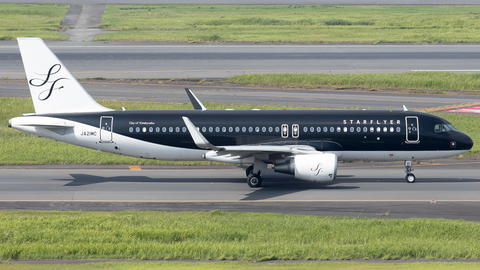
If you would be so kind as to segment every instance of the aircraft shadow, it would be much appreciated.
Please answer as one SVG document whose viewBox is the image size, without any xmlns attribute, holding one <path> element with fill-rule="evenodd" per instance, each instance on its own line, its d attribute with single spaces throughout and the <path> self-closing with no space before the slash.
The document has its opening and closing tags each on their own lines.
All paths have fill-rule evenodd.
<svg viewBox="0 0 480 270">
<path fill-rule="evenodd" d="M 245 178 L 216 178 L 204 177 L 186 178 L 153 178 L 145 176 L 119 176 L 107 177 L 85 174 L 69 174 L 74 179 L 55 179 L 58 181 L 72 181 L 63 186 L 79 186 L 102 183 L 112 182 L 129 183 L 133 182 L 138 183 L 233 183 L 246 183 Z M 321 188 L 333 188 L 342 189 L 338 184 L 367 183 L 401 183 L 405 182 L 404 178 L 400 177 L 384 178 L 359 178 L 354 175 L 337 175 L 336 181 L 328 182 L 318 182 L 314 183 L 295 179 L 292 175 L 272 175 L 263 176 L 263 187 L 292 189 L 299 188 L 306 188 L 310 189 Z M 480 179 L 466 178 L 459 179 L 457 178 L 419 178 L 416 183 L 423 183 L 480 183 Z"/>
<path fill-rule="evenodd" d="M 236 178 L 223 179 L 209 178 L 153 178 L 145 176 L 124 176 L 104 177 L 95 175 L 81 174 L 69 174 L 74 179 L 55 179 L 58 181 L 72 181 L 63 186 L 81 186 L 95 184 L 112 182 L 127 183 L 190 183 L 242 183 L 246 181 L 244 179 Z"/>
</svg>

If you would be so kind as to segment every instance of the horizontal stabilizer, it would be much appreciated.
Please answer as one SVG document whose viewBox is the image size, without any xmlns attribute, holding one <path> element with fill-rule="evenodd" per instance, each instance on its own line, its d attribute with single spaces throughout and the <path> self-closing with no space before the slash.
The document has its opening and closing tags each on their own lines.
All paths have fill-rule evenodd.
<svg viewBox="0 0 480 270">
<path fill-rule="evenodd" d="M 31 117 L 25 116 L 23 117 L 18 117 L 10 119 L 8 125 L 10 127 L 16 128 L 23 127 L 31 127 L 51 129 L 64 128 L 71 128 L 75 126 L 70 123 L 66 123 L 63 119 L 57 118 L 46 117 L 38 116 L 33 116 Z"/>
</svg>

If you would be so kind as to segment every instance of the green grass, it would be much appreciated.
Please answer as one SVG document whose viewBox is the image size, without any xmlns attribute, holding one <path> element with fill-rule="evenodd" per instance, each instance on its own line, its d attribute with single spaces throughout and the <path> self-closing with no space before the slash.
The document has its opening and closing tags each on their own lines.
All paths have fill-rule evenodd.
<svg viewBox="0 0 480 270">
<path fill-rule="evenodd" d="M 392 5 L 356 6 L 282 5 L 107 5 L 101 27 L 119 32 L 97 36 L 94 40 L 158 41 L 205 42 L 209 41 L 270 42 L 300 42 L 304 43 L 319 42 L 327 43 L 336 42 L 368 43 L 389 42 L 438 43 L 480 43 L 478 32 L 480 28 L 480 6 L 398 6 Z"/>
<path fill-rule="evenodd" d="M 68 5 L 42 4 L 0 4 L 0 40 L 14 40 L 18 37 L 39 37 L 45 40 L 68 40 L 67 36 L 63 34 L 54 32 L 55 31 L 59 31 L 63 29 L 60 25 L 68 9 Z"/>
<path fill-rule="evenodd" d="M 405 269 L 428 270 L 456 270 L 460 269 L 465 270 L 475 270 L 480 268 L 480 263 L 444 262 L 399 263 L 379 263 L 331 262 L 283 263 L 263 263 L 259 264 L 246 262 L 227 262 L 117 262 L 101 263 L 79 264 L 66 264 L 56 265 L 48 264 L 44 265 L 40 264 L 18 264 L 14 265 L 10 264 L 0 264 L 0 270 L 6 269 L 19 270 L 28 270 L 33 269 L 38 270 L 49 269 L 75 270 L 94 269 L 126 269 L 130 270 L 143 269 L 160 269 L 164 270 L 175 269 L 190 269 L 201 270 L 205 269 L 240 270 L 259 269 L 257 270 L 278 269 L 298 270 L 315 269 L 340 270 L 349 270 L 353 269 L 358 270 L 401 270 Z"/>
<path fill-rule="evenodd" d="M 31 99 L 19 98 L 0 98 L 0 165 L 25 165 L 48 164 L 103 164 L 107 165 L 114 164 L 145 165 L 205 165 L 209 162 L 189 162 L 161 161 L 135 158 L 110 154 L 63 143 L 40 138 L 30 134 L 12 129 L 7 127 L 8 119 L 19 116 L 24 113 L 35 112 Z M 456 114 L 438 114 L 451 122 L 459 129 L 471 136 L 474 141 L 474 146 L 464 157 L 480 155 L 480 118 L 475 116 Z M 124 107 L 129 110 L 146 109 L 160 110 L 171 109 L 193 109 L 190 103 L 177 104 L 173 103 L 133 102 L 101 101 L 101 105 L 119 110 Z M 225 104 L 206 102 L 205 106 L 209 109 L 244 109 L 248 110 L 253 108 L 266 109 L 319 109 L 311 107 L 304 108 L 291 106 L 273 105 Z"/>
<path fill-rule="evenodd" d="M 480 258 L 480 223 L 437 219 L 412 219 L 402 220 L 284 215 L 280 214 L 230 213 L 217 210 L 210 212 L 183 212 L 179 213 L 159 212 L 64 212 L 8 211 L 0 212 L 0 258 L 4 260 L 51 259 L 109 259 L 113 258 L 136 259 L 193 259 L 248 260 L 337 259 L 372 258 L 387 259 Z"/>
<path fill-rule="evenodd" d="M 278 86 L 284 85 L 291 86 L 300 86 L 309 88 L 313 88 L 325 86 L 355 88 L 380 88 L 403 89 L 421 89 L 445 91 L 472 91 L 476 93 L 480 90 L 480 73 L 464 73 L 442 72 L 408 72 L 404 73 L 373 73 L 351 74 L 293 74 L 289 73 L 285 74 L 244 74 L 233 76 L 227 79 L 229 83 L 273 85 Z"/>
<path fill-rule="evenodd" d="M 480 37 L 477 33 L 480 28 L 480 6 L 334 6 L 304 5 L 108 5 L 100 26 L 117 32 L 96 36 L 94 40 L 105 40 L 187 42 L 221 42 L 228 41 L 251 42 L 277 42 L 324 43 L 341 42 L 356 43 L 403 42 L 426 43 L 480 43 Z M 0 4 L 0 40 L 12 40 L 18 37 L 35 36 L 47 40 L 66 40 L 68 36 L 55 32 L 63 29 L 60 25 L 69 5 L 34 4 Z"/>
</svg>

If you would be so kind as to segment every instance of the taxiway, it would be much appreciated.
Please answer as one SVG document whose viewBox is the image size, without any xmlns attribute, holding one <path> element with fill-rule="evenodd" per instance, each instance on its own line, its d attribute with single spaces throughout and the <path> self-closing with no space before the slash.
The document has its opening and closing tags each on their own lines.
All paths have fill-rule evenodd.
<svg viewBox="0 0 480 270">
<path fill-rule="evenodd" d="M 142 166 L 140 170 L 123 166 L 4 166 L 0 168 L 0 209 L 24 209 L 97 210 L 101 211 L 124 210 L 208 211 L 218 209 L 233 211 L 270 212 L 296 214 L 355 216 L 393 218 L 408 218 L 419 217 L 460 219 L 480 221 L 480 179 L 478 172 L 480 161 L 470 160 L 439 160 L 415 165 L 418 182 L 411 184 L 404 181 L 403 163 L 339 163 L 337 180 L 327 183 L 313 183 L 296 180 L 291 176 L 274 173 L 270 170 L 263 171 L 264 183 L 262 187 L 257 189 L 249 188 L 245 182 L 244 168 L 232 166 L 171 167 L 165 166 Z"/>
</svg>

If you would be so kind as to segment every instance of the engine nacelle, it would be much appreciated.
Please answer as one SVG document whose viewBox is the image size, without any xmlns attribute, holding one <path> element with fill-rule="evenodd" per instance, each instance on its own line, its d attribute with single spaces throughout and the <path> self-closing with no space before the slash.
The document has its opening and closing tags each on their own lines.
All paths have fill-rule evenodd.
<svg viewBox="0 0 480 270">
<path fill-rule="evenodd" d="M 276 172 L 278 172 L 290 174 L 294 174 L 295 178 L 303 180 L 316 182 L 317 181 L 322 182 L 331 181 L 335 180 L 336 176 L 337 168 L 337 157 L 335 154 L 327 153 L 323 153 L 321 154 L 315 154 L 295 155 L 293 159 L 289 162 L 275 165 L 274 170 Z"/>
</svg>

